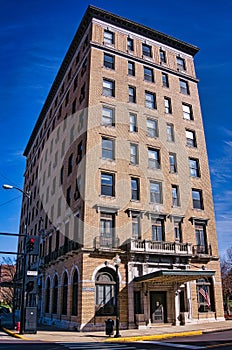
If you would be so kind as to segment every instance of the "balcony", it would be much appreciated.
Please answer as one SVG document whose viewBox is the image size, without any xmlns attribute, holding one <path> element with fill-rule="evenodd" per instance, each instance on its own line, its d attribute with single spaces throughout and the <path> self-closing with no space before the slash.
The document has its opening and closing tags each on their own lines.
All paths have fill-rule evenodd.
<svg viewBox="0 0 232 350">
<path fill-rule="evenodd" d="M 190 243 L 170 242 L 160 241 L 144 240 L 132 239 L 134 238 L 130 239 L 126 245 L 126 249 L 130 251 L 137 252 L 153 253 L 160 254 L 181 255 L 192 255 L 192 244 Z"/>
<path fill-rule="evenodd" d="M 193 254 L 194 256 L 199 255 L 208 255 L 212 256 L 212 249 L 211 245 L 194 245 L 192 251 L 193 249 Z"/>
<path fill-rule="evenodd" d="M 119 246 L 119 242 L 120 242 L 118 237 L 115 238 L 113 237 L 97 236 L 99 237 L 95 237 L 94 240 L 93 244 L 95 249 L 107 249 L 118 248 Z"/>
</svg>

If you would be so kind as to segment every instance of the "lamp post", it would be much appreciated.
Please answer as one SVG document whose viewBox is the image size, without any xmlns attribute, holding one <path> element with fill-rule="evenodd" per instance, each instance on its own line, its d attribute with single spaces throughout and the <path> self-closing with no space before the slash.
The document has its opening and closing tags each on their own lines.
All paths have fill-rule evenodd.
<svg viewBox="0 0 232 350">
<path fill-rule="evenodd" d="M 26 275 L 27 273 L 26 268 L 27 264 L 26 243 L 28 224 L 28 219 L 30 200 L 30 192 L 26 191 L 24 191 L 21 189 L 11 185 L 5 184 L 1 187 L 6 190 L 15 189 L 19 191 L 23 194 L 23 197 L 27 198 L 27 204 L 26 215 L 25 224 L 24 235 L 23 246 L 23 250 L 22 269 L 22 278 L 21 297 L 20 318 L 20 334 L 24 334 L 25 324 L 25 296 L 25 291 Z"/>
<path fill-rule="evenodd" d="M 118 301 L 119 293 L 119 275 L 118 271 L 120 263 L 121 263 L 121 259 L 120 259 L 119 255 L 116 255 L 114 259 L 114 264 L 116 271 L 116 283 L 115 296 L 115 300 L 116 318 L 116 333 L 114 337 L 116 338 L 121 336 L 119 332 L 119 305 Z"/>
</svg>

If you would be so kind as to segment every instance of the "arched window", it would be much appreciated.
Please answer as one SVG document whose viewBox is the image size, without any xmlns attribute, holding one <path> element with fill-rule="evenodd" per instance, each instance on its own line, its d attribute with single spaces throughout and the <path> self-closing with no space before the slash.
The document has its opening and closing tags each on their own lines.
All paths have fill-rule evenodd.
<svg viewBox="0 0 232 350">
<path fill-rule="evenodd" d="M 102 268 L 97 274 L 95 284 L 95 311 L 96 315 L 114 315 L 115 313 L 115 296 L 116 278 L 114 270 L 112 270 L 108 268 Z"/>
<path fill-rule="evenodd" d="M 57 309 L 58 293 L 58 279 L 57 275 L 55 275 L 53 283 L 53 289 L 52 306 L 52 313 L 56 314 L 57 313 Z"/>
<path fill-rule="evenodd" d="M 49 313 L 50 305 L 50 277 L 48 277 L 46 282 L 45 295 L 45 313 Z"/>
<path fill-rule="evenodd" d="M 62 313 L 63 315 L 67 315 L 67 307 L 68 291 L 68 276 L 66 271 L 64 274 L 63 280 L 62 293 Z"/>
<path fill-rule="evenodd" d="M 76 269 L 75 270 L 73 275 L 72 288 L 72 307 L 71 312 L 72 310 L 72 315 L 77 316 L 78 310 L 78 273 Z"/>
<path fill-rule="evenodd" d="M 215 311 L 214 295 L 213 288 L 212 279 L 203 278 L 196 280 L 197 292 L 198 308 L 198 312 L 202 312 Z"/>
</svg>

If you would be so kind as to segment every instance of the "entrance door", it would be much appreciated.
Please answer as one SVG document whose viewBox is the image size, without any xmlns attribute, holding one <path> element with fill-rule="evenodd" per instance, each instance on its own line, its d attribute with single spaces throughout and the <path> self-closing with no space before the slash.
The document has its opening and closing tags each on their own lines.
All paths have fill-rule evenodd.
<svg viewBox="0 0 232 350">
<path fill-rule="evenodd" d="M 150 294 L 150 304 L 151 322 L 154 323 L 162 323 L 166 322 L 167 317 L 166 312 L 166 292 L 157 292 L 151 291 Z"/>
</svg>

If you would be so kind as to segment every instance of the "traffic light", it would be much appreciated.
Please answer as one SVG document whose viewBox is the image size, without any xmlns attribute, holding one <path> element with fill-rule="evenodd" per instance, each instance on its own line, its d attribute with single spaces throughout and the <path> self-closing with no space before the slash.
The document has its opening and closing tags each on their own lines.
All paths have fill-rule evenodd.
<svg viewBox="0 0 232 350">
<path fill-rule="evenodd" d="M 26 242 L 26 253 L 32 255 L 38 255 L 39 253 L 39 237 L 37 236 L 28 236 Z"/>
<path fill-rule="evenodd" d="M 26 288 L 25 288 L 27 293 L 36 293 L 37 291 L 37 277 L 33 276 L 27 276 L 26 284 Z"/>
</svg>

